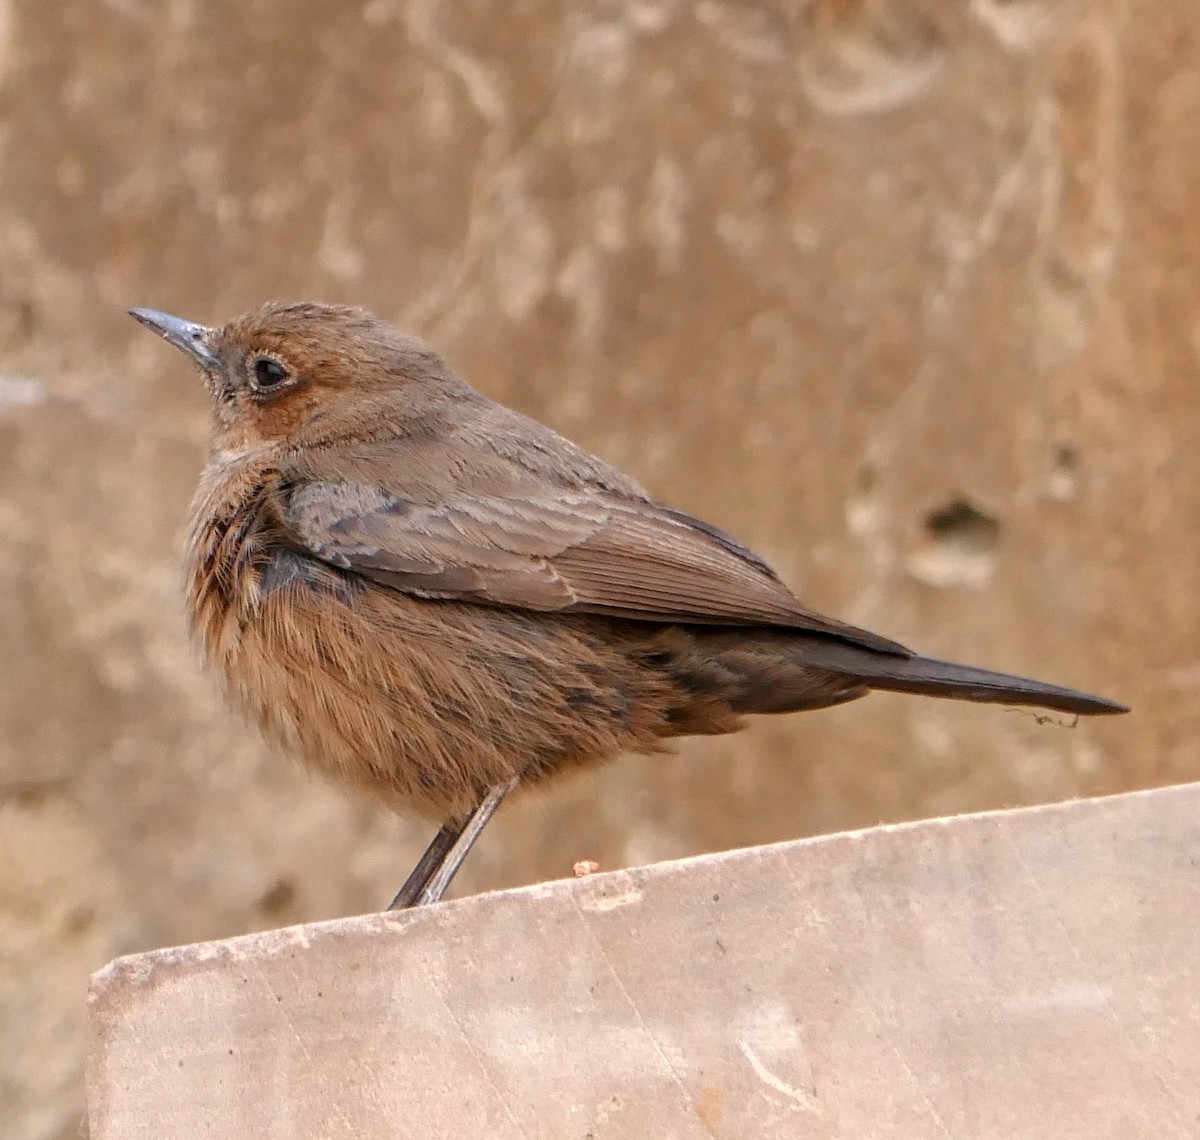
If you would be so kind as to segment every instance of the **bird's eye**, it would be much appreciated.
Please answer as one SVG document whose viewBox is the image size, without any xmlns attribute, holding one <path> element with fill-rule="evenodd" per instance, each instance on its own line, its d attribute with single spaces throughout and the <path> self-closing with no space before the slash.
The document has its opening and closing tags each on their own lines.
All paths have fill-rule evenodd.
<svg viewBox="0 0 1200 1140">
<path fill-rule="evenodd" d="M 286 367 L 276 360 L 270 357 L 260 356 L 253 361 L 252 370 L 254 387 L 259 390 L 271 390 L 277 388 L 290 378 L 290 373 Z"/>
</svg>

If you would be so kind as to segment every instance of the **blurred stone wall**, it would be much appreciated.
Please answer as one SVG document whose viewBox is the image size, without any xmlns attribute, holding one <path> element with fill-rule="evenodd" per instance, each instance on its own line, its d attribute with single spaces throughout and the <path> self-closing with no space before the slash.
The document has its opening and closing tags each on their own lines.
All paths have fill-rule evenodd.
<svg viewBox="0 0 1200 1140">
<path fill-rule="evenodd" d="M 205 404 L 189 367 L 122 313 L 136 303 L 215 322 L 270 297 L 364 303 L 433 340 L 481 389 L 543 419 L 631 471 L 663 498 L 729 529 L 769 558 L 809 603 L 932 652 L 1081 685 L 1132 702 L 1137 715 L 1068 728 L 1007 710 L 883 696 L 821 714 L 759 722 L 737 739 L 685 741 L 671 758 L 636 759 L 506 808 L 459 881 L 464 892 L 565 874 L 585 855 L 608 867 L 902 818 L 1048 800 L 1196 777 L 1200 535 L 1200 225 L 1200 10 L 1192 0 L 941 0 L 468 2 L 271 0 L 0 0 L 0 949 L 0 1119 L 10 1140 L 77 1137 L 86 975 L 116 953 L 381 907 L 423 845 L 429 829 L 377 815 L 273 758 L 222 709 L 185 643 L 178 591 L 179 525 L 204 454 Z"/>
</svg>

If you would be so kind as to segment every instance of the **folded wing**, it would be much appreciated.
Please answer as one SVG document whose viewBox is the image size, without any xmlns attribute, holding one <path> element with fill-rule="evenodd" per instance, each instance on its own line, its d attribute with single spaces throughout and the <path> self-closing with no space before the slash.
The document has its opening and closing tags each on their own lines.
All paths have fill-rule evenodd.
<svg viewBox="0 0 1200 1140">
<path fill-rule="evenodd" d="M 282 522 L 296 544 L 320 559 L 394 589 L 417 596 L 547 612 L 594 613 L 662 623 L 775 626 L 824 634 L 886 653 L 908 656 L 907 650 L 893 642 L 806 609 L 761 559 L 713 527 L 657 504 L 587 489 L 557 492 L 552 498 L 464 495 L 435 505 L 421 504 L 363 483 L 311 482 L 294 489 L 286 500 Z"/>
</svg>

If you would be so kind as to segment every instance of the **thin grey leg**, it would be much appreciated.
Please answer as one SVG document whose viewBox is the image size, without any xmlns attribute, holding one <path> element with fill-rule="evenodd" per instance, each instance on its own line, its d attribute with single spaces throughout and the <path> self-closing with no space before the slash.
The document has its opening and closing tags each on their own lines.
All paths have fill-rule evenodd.
<svg viewBox="0 0 1200 1140">
<path fill-rule="evenodd" d="M 462 821 L 444 824 L 435 836 L 387 909 L 395 910 L 408 908 L 416 904 L 418 897 L 430 878 L 459 838 L 469 816 Z"/>
<path fill-rule="evenodd" d="M 420 892 L 414 905 L 427 905 L 440 900 L 477 839 L 503 800 L 519 784 L 519 777 L 515 777 L 507 783 L 488 792 L 462 824 L 456 837 Z"/>
</svg>

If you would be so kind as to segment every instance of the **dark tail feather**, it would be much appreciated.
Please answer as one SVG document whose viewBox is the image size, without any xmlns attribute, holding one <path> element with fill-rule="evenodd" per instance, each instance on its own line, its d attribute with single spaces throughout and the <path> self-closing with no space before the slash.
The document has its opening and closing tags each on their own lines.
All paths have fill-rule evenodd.
<svg viewBox="0 0 1200 1140">
<path fill-rule="evenodd" d="M 1128 713 L 1128 706 L 1080 691 L 1049 684 L 1032 679 L 916 655 L 908 657 L 886 655 L 835 642 L 812 639 L 806 642 L 801 655 L 805 664 L 835 670 L 861 682 L 868 688 L 980 702 L 1031 706 L 1084 715 Z"/>
<path fill-rule="evenodd" d="M 870 688 L 936 696 L 980 702 L 1027 705 L 1084 715 L 1128 713 L 1128 706 L 1081 691 L 1054 685 L 1027 678 L 920 656 L 887 662 L 877 676 L 859 674 Z"/>
</svg>

